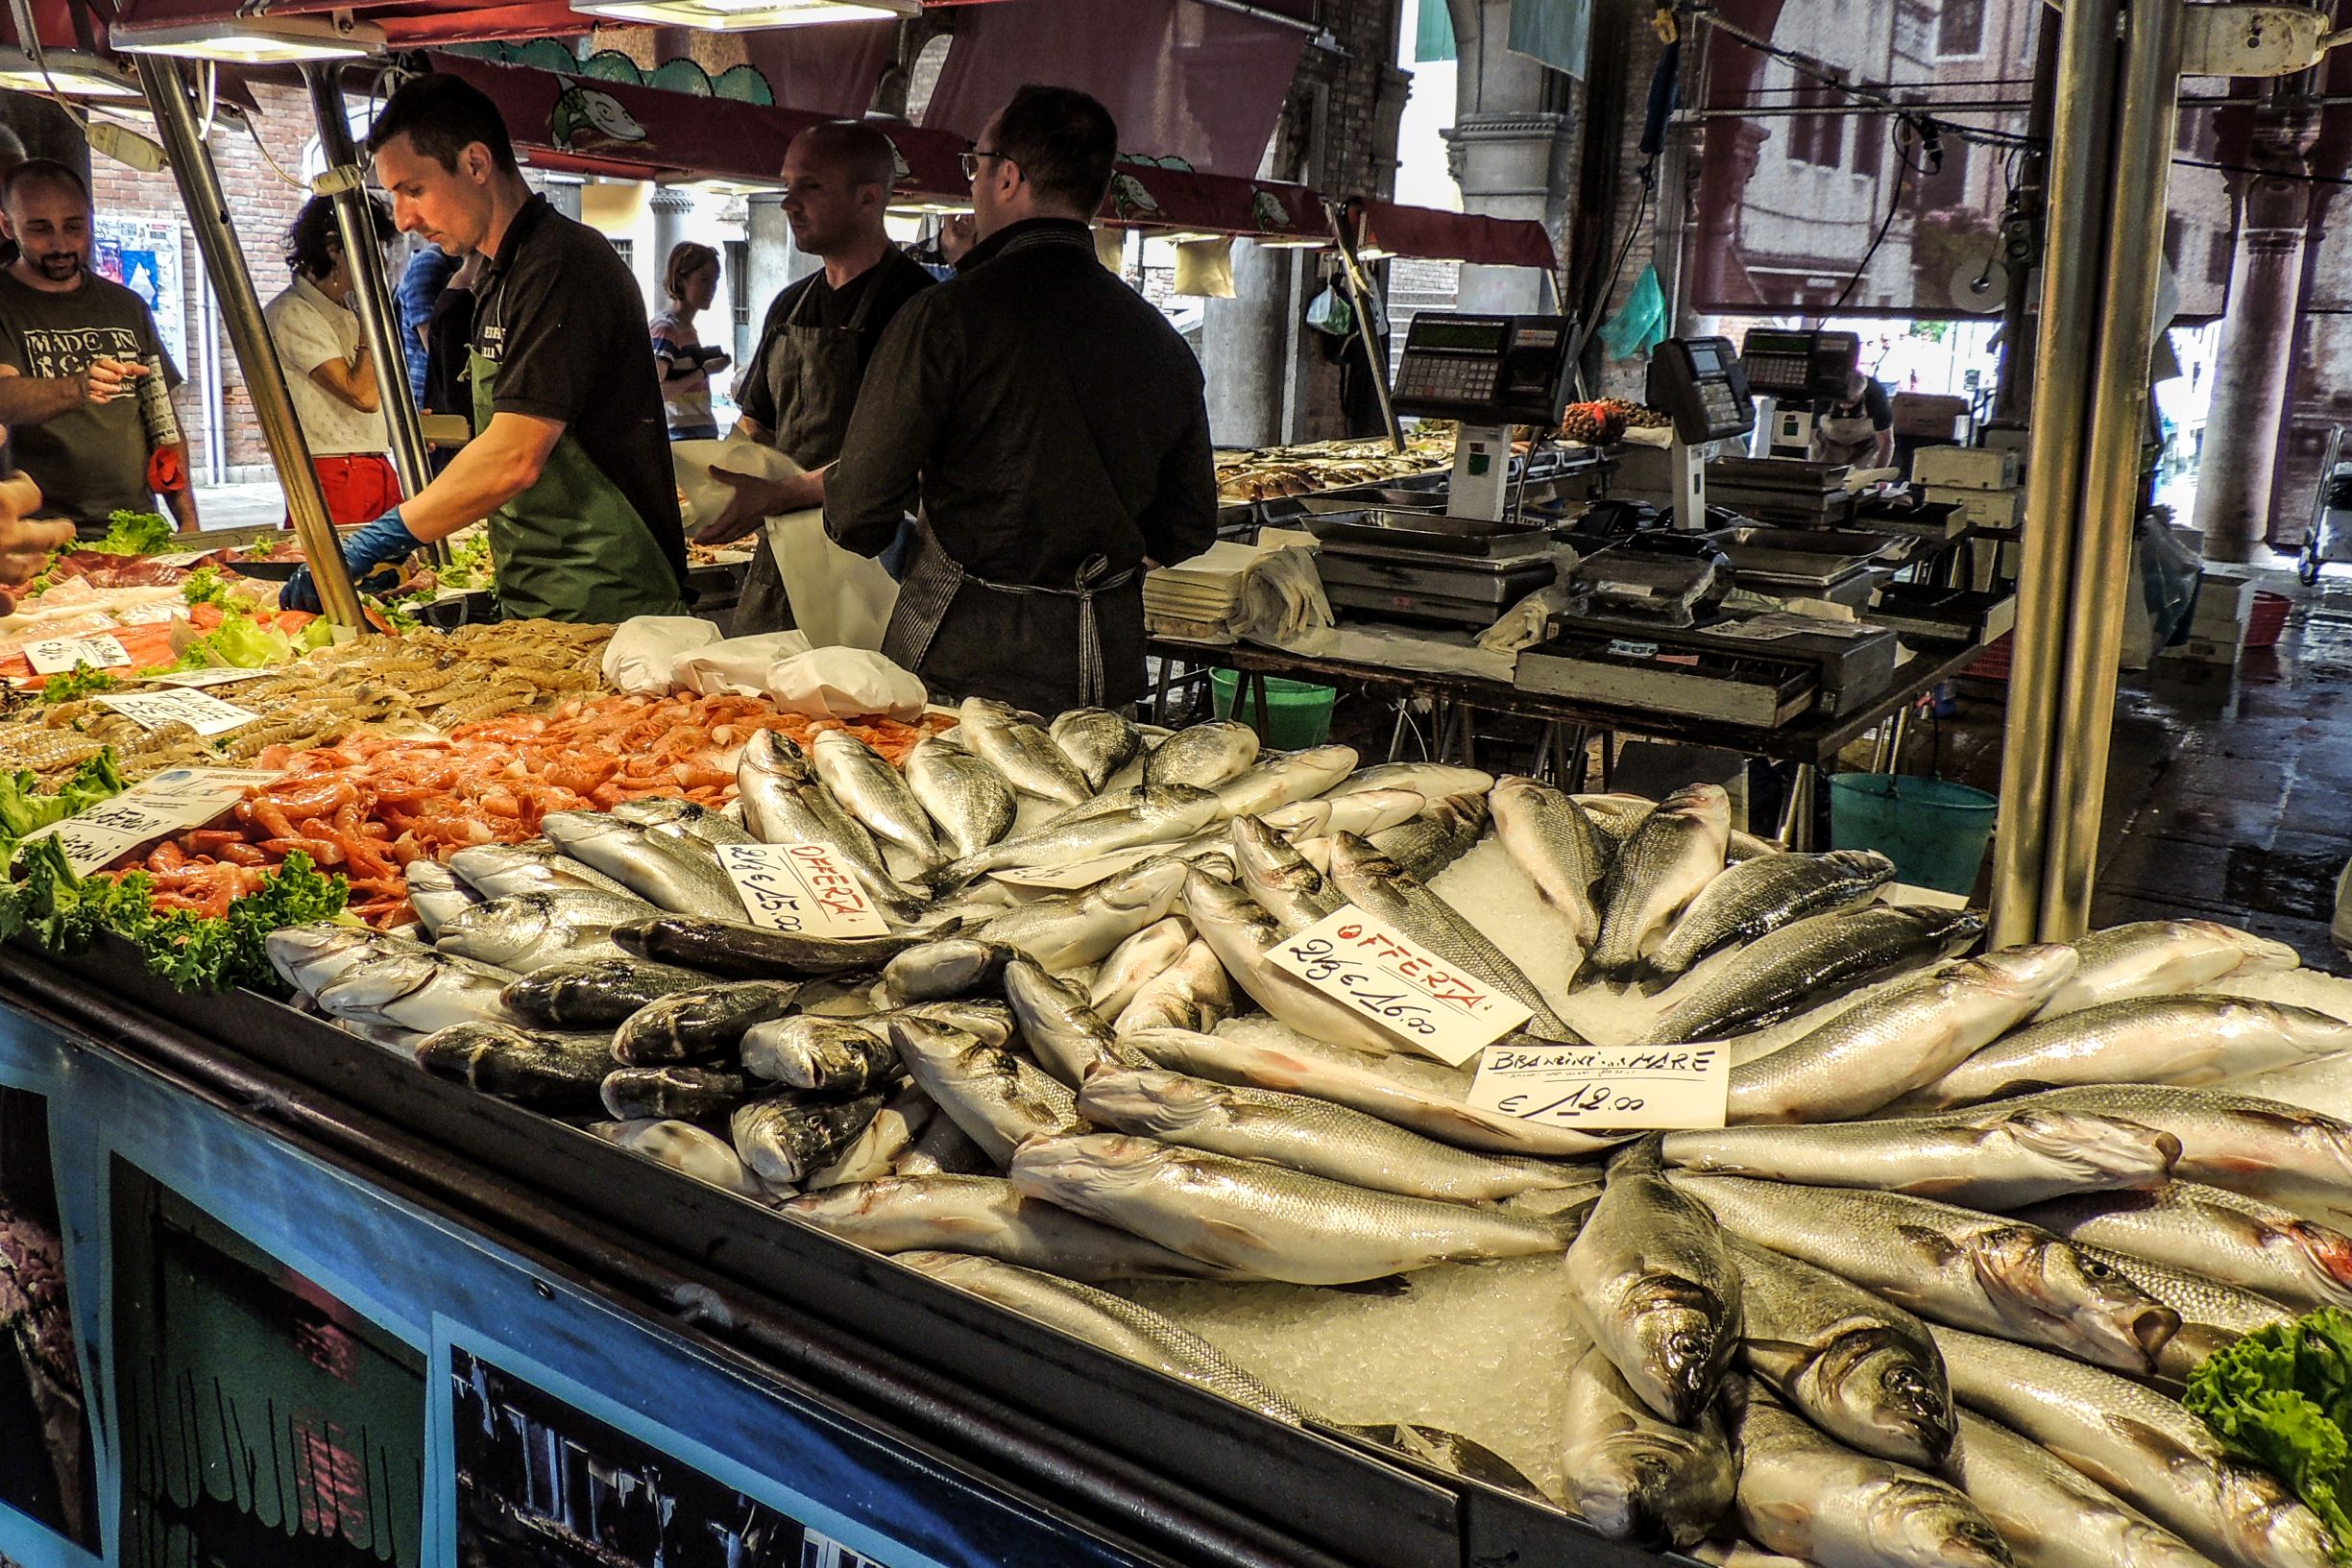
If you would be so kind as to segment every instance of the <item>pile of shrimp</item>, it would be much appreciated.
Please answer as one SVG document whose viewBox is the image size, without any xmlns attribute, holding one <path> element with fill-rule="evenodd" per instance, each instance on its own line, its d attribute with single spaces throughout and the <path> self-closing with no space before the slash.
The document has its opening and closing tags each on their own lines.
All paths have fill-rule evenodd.
<svg viewBox="0 0 2352 1568">
<path fill-rule="evenodd" d="M 403 867 L 420 857 L 440 860 L 470 845 L 533 839 L 548 812 L 608 808 L 621 801 L 667 795 L 718 809 L 734 800 L 736 760 L 756 732 L 775 729 L 806 746 L 819 730 L 847 728 L 897 765 L 923 736 L 955 722 L 936 715 L 916 727 L 879 717 L 850 724 L 780 712 L 759 697 L 607 697 L 572 700 L 546 714 L 504 716 L 460 726 L 445 737 L 405 737 L 374 726 L 357 729 L 330 747 L 269 747 L 253 760 L 257 767 L 285 770 L 285 778 L 253 790 L 222 823 L 171 837 L 115 869 L 142 866 L 156 881 L 155 905 L 217 915 L 296 850 L 351 880 L 352 912 L 380 929 L 408 922 Z"/>
</svg>

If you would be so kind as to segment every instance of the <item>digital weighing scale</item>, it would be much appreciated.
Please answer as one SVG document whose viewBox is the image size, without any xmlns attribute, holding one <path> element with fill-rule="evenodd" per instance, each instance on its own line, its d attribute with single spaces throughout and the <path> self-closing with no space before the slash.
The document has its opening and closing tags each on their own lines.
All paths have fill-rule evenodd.
<svg viewBox="0 0 2352 1568">
<path fill-rule="evenodd" d="M 1676 529 L 1693 533 L 1706 528 L 1707 502 L 1703 449 L 1717 441 L 1748 434 L 1755 425 L 1755 404 L 1737 353 L 1727 337 L 1666 339 L 1656 348 L 1649 367 L 1646 398 L 1650 405 L 1672 416 L 1674 436 L 1670 451 L 1670 479 Z"/>
<path fill-rule="evenodd" d="M 1855 333 L 1758 327 L 1749 330 L 1742 348 L 1742 360 L 1752 393 L 1759 399 L 1759 425 L 1769 432 L 1763 457 L 1809 459 L 1814 429 L 1813 404 L 1819 400 L 1843 398 L 1849 380 L 1858 367 L 1860 341 Z"/>
</svg>

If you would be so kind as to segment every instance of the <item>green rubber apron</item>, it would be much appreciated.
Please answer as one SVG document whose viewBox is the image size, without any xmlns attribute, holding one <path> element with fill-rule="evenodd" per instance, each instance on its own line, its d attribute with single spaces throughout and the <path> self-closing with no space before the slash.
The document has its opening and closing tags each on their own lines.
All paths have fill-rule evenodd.
<svg viewBox="0 0 2352 1568">
<path fill-rule="evenodd" d="M 671 563 L 634 506 L 595 465 L 569 428 L 559 438 L 535 484 L 490 515 L 488 521 L 501 614 L 507 618 L 546 618 L 578 624 L 609 624 L 646 615 L 680 615 L 688 613 Z M 475 435 L 486 431 L 494 412 L 497 363 L 474 351 L 468 356 Z"/>
</svg>

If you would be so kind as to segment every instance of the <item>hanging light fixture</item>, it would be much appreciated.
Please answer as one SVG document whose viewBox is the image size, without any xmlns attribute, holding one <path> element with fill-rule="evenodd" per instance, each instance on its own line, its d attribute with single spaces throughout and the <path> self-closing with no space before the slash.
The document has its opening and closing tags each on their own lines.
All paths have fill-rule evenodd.
<svg viewBox="0 0 2352 1568">
<path fill-rule="evenodd" d="M 708 31 L 742 31 L 906 17 L 920 14 L 923 0 L 572 0 L 572 11 L 603 18 L 661 26 L 682 26 Z"/>
<path fill-rule="evenodd" d="M 348 11 L 338 11 L 327 16 L 245 14 L 230 22 L 148 28 L 112 27 L 109 36 L 113 49 L 127 53 L 144 53 L 224 63 L 261 66 L 358 59 L 384 52 L 384 32 L 374 24 L 354 21 Z"/>
<path fill-rule="evenodd" d="M 139 100 L 144 95 L 135 78 L 100 57 L 71 49 L 48 49 L 36 60 L 15 47 L 0 47 L 0 88 L 42 94 L 54 93 L 67 98 Z"/>
</svg>

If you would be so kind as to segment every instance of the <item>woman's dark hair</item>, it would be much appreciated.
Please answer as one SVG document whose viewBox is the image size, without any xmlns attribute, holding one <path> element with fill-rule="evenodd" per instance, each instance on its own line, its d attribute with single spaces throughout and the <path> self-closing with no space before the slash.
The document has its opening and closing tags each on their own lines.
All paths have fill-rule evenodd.
<svg viewBox="0 0 2352 1568">
<path fill-rule="evenodd" d="M 997 117 L 993 151 L 1013 161 L 1041 196 L 1089 219 L 1106 197 L 1117 154 L 1116 121 L 1100 102 L 1083 92 L 1065 87 L 1031 84 L 1020 87 Z"/>
<path fill-rule="evenodd" d="M 408 80 L 393 93 L 370 132 L 366 148 L 372 156 L 404 133 L 419 153 L 432 157 L 445 169 L 453 171 L 465 148 L 476 142 L 485 145 L 497 166 L 508 172 L 520 172 L 507 129 L 494 102 L 478 88 L 451 74 L 430 73 Z"/>
<path fill-rule="evenodd" d="M 285 259 L 292 272 L 314 279 L 328 275 L 336 265 L 329 244 L 339 249 L 341 240 L 331 198 L 317 195 L 304 204 L 287 231 Z M 390 243 L 397 231 L 380 200 L 371 196 L 367 200 L 378 247 Z"/>
</svg>

